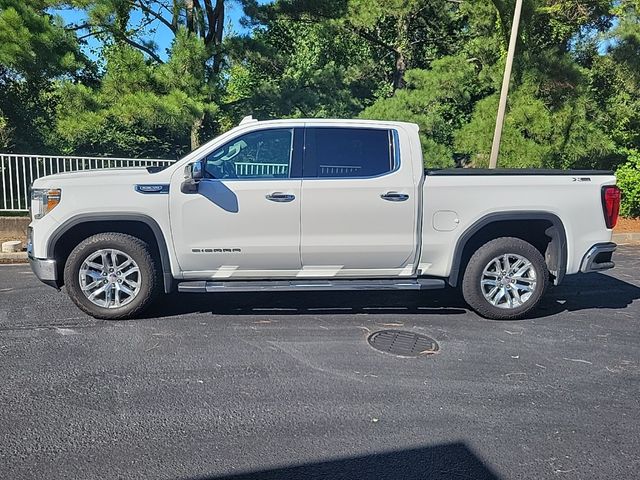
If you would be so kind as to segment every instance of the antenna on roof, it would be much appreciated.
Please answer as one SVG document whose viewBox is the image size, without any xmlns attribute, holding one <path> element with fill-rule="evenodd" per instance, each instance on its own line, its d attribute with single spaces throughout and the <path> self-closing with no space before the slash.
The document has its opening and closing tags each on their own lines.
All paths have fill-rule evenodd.
<svg viewBox="0 0 640 480">
<path fill-rule="evenodd" d="M 252 114 L 247 116 L 245 116 L 241 121 L 239 125 L 242 125 L 250 123 L 257 122 L 258 120 L 253 118 Z"/>
</svg>

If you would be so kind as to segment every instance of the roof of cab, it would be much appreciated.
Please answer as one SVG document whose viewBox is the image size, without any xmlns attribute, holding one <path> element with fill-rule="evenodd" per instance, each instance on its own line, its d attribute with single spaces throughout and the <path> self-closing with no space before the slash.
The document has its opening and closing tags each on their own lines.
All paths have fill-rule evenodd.
<svg viewBox="0 0 640 480">
<path fill-rule="evenodd" d="M 414 123 L 396 121 L 382 120 L 356 119 L 315 118 L 296 118 L 259 121 L 250 115 L 245 117 L 244 117 L 238 126 L 241 126 L 258 123 L 265 126 L 274 125 L 292 125 L 315 124 L 323 125 L 332 124 L 343 124 L 366 125 L 388 125 L 409 127 L 417 129 L 418 125 Z"/>
</svg>

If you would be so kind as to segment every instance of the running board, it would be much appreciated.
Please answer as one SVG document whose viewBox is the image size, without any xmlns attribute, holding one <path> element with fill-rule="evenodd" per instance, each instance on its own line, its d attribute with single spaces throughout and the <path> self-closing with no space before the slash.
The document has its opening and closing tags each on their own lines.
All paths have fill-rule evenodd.
<svg viewBox="0 0 640 480">
<path fill-rule="evenodd" d="M 372 279 L 344 280 L 340 279 L 332 280 L 304 280 L 242 281 L 186 281 L 178 284 L 178 291 L 184 293 L 244 292 L 267 291 L 311 291 L 334 290 L 425 290 L 445 288 L 445 280 L 439 279 L 409 278 L 411 279 Z"/>
</svg>

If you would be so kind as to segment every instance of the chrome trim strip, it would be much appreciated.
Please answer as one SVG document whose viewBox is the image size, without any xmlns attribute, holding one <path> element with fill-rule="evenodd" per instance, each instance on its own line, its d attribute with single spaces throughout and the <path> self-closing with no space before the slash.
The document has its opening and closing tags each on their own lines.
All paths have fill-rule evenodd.
<svg viewBox="0 0 640 480">
<path fill-rule="evenodd" d="M 310 280 L 273 280 L 267 281 L 263 280 L 245 281 L 188 281 L 179 283 L 178 292 L 196 292 L 200 293 L 225 292 L 285 291 L 303 291 L 340 290 L 425 290 L 445 288 L 445 279 L 421 278 L 409 280 L 380 279 Z"/>
</svg>

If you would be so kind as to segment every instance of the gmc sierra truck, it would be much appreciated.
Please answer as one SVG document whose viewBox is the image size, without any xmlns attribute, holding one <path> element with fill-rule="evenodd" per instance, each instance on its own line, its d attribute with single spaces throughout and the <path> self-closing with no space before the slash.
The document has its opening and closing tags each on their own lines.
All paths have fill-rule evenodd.
<svg viewBox="0 0 640 480">
<path fill-rule="evenodd" d="M 424 290 L 458 287 L 467 303 L 479 314 L 490 319 L 517 319 L 532 312 L 549 286 L 559 284 L 565 275 L 612 269 L 612 230 L 618 215 L 620 192 L 610 171 L 586 171 L 446 169 L 425 171 L 417 124 L 385 121 L 296 119 L 258 122 L 248 116 L 240 125 L 204 145 L 167 168 L 99 170 L 59 174 L 35 180 L 31 194 L 32 219 L 28 248 L 32 269 L 40 280 L 56 288 L 63 286 L 80 310 L 100 319 L 134 318 L 162 292 L 306 291 L 335 289 Z"/>
</svg>

